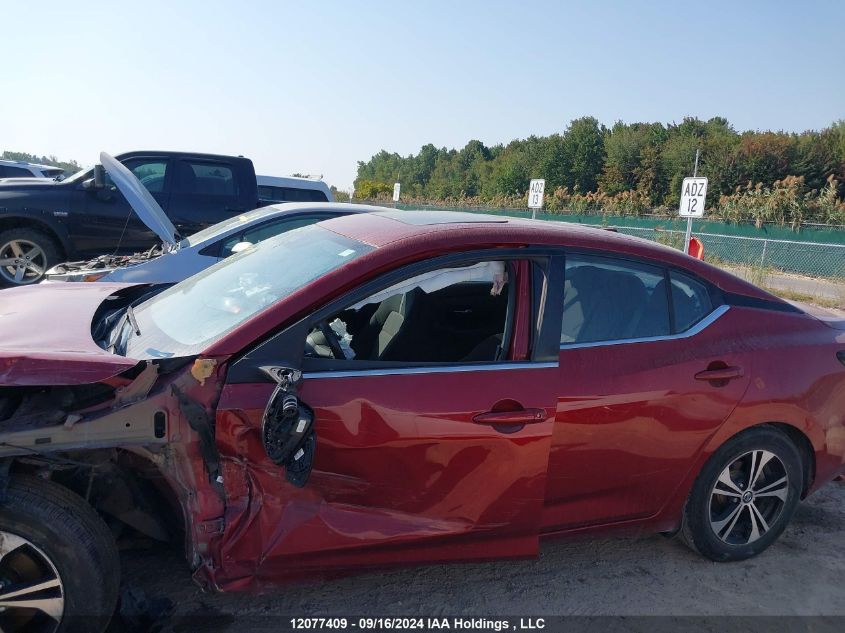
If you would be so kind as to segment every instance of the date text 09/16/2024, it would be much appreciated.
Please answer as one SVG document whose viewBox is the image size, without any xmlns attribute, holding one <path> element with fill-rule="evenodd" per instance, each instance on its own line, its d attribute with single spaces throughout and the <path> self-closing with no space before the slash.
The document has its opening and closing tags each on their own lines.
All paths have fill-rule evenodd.
<svg viewBox="0 0 845 633">
<path fill-rule="evenodd" d="M 364 617 L 355 619 L 311 617 L 307 618 L 290 618 L 290 625 L 293 630 L 345 630 L 352 629 L 365 630 L 414 630 L 423 631 L 446 630 L 475 631 L 536 630 L 545 629 L 545 620 L 541 618 L 519 618 L 515 621 L 500 619 L 453 617 L 434 617 L 430 618 L 414 617 Z"/>
</svg>

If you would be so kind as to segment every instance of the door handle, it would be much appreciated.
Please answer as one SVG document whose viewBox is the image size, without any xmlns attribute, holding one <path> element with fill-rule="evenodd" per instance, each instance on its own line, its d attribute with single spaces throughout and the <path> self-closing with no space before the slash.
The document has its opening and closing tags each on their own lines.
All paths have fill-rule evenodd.
<svg viewBox="0 0 845 633">
<path fill-rule="evenodd" d="M 548 418 L 545 409 L 535 408 L 530 408 L 513 411 L 491 411 L 478 414 L 473 417 L 473 422 L 478 424 L 497 425 L 523 425 L 543 422 Z"/>
<path fill-rule="evenodd" d="M 724 367 L 724 368 L 704 370 L 695 374 L 695 378 L 698 380 L 707 381 L 726 381 L 744 377 L 744 372 L 742 368 L 737 366 Z"/>
</svg>

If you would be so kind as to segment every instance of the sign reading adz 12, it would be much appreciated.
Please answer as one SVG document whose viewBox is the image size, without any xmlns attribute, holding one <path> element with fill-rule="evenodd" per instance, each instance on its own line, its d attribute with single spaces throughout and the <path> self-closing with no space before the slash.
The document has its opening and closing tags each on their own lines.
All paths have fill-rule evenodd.
<svg viewBox="0 0 845 633">
<path fill-rule="evenodd" d="M 707 187 L 707 177 L 688 177 L 683 180 L 682 191 L 679 213 L 680 217 L 703 217 Z"/>
<path fill-rule="evenodd" d="M 530 182 L 528 197 L 528 208 L 533 209 L 540 209 L 543 207 L 543 203 L 545 183 L 545 179 L 532 179 Z"/>
</svg>

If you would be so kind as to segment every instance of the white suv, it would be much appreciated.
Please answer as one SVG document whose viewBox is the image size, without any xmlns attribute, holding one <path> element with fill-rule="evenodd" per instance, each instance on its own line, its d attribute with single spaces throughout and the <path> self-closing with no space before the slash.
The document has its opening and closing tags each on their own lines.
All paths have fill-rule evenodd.
<svg viewBox="0 0 845 633">
<path fill-rule="evenodd" d="M 258 194 L 260 200 L 268 202 L 334 202 L 334 197 L 330 189 L 325 182 L 319 179 L 296 177 L 278 177 L 257 175 Z"/>
<path fill-rule="evenodd" d="M 30 163 L 23 161 L 0 160 L 0 179 L 5 178 L 56 178 L 64 173 L 62 168 L 52 166 Z"/>
</svg>

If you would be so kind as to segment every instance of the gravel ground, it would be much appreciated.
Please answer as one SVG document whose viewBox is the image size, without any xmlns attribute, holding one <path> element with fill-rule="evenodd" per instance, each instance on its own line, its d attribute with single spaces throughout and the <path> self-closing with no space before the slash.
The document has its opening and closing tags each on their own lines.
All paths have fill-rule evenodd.
<svg viewBox="0 0 845 633">
<path fill-rule="evenodd" d="M 194 585 L 179 554 L 168 550 L 124 551 L 122 560 L 126 585 L 142 592 L 150 602 L 164 597 L 174 603 L 168 615 L 153 630 L 200 630 L 196 627 L 174 626 L 181 616 L 210 616 L 202 631 L 244 631 L 250 616 L 276 616 L 280 622 L 293 616 L 364 615 L 442 616 L 469 615 L 489 617 L 523 615 L 637 616 L 642 615 L 700 616 L 721 615 L 845 615 L 845 547 L 845 483 L 834 482 L 800 505 L 787 531 L 769 550 L 757 558 L 739 563 L 715 564 L 695 555 L 678 541 L 657 535 L 632 538 L 555 539 L 544 543 L 538 560 L 425 567 L 352 577 L 334 581 L 289 586 L 264 595 L 228 594 L 220 595 L 204 594 Z M 109 630 L 128 630 L 124 624 Z"/>
</svg>

